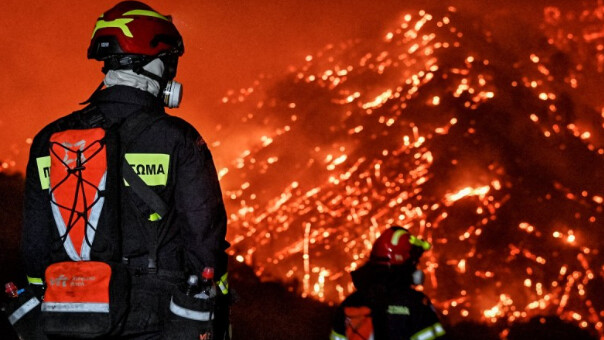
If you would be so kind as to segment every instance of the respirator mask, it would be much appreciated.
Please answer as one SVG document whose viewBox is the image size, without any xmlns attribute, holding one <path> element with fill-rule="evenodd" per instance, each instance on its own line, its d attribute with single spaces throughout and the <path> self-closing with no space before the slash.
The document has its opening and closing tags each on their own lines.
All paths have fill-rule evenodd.
<svg viewBox="0 0 604 340">
<path fill-rule="evenodd" d="M 160 93 L 163 97 L 163 102 L 166 107 L 171 108 L 175 108 L 179 107 L 180 101 L 181 103 L 183 93 L 182 90 L 182 84 L 178 82 L 172 80 L 165 83 L 165 86 L 162 86 L 163 91 Z"/>
<path fill-rule="evenodd" d="M 101 90 L 104 85 L 108 87 L 115 85 L 122 85 L 131 86 L 151 93 L 157 96 L 167 108 L 175 108 L 179 107 L 183 95 L 182 84 L 172 79 L 175 79 L 178 60 L 178 55 L 172 54 L 168 54 L 158 57 L 149 58 L 136 55 L 118 56 L 105 60 L 105 64 L 101 71 L 106 74 L 105 78 L 89 98 L 80 104 L 88 104 L 95 95 Z M 143 76 L 154 81 L 154 84 L 149 84 L 142 80 L 138 76 Z"/>
<path fill-rule="evenodd" d="M 159 58 L 165 66 L 162 79 L 169 79 L 169 80 L 161 82 L 161 89 L 160 93 L 163 97 L 163 102 L 166 107 L 171 108 L 176 108 L 179 106 L 182 99 L 183 91 L 182 84 L 173 80 L 175 78 L 176 74 L 179 56 L 176 54 L 169 54 Z"/>
<path fill-rule="evenodd" d="M 158 96 L 166 107 L 171 108 L 175 108 L 179 107 L 183 95 L 182 84 L 174 80 L 176 73 L 178 61 L 178 55 L 172 54 L 161 56 L 157 58 L 162 62 L 161 72 L 161 76 L 158 75 L 145 69 L 146 65 L 142 63 L 135 65 L 132 69 L 134 72 L 148 77 L 158 82 L 160 86 Z M 146 64 L 149 64 L 154 61 L 152 60 Z"/>
</svg>

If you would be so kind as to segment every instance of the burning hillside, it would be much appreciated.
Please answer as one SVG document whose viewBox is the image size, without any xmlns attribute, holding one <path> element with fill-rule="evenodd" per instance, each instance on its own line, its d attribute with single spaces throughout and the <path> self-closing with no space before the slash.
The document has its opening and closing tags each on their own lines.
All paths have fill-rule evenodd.
<svg viewBox="0 0 604 340">
<path fill-rule="evenodd" d="M 435 246 L 424 256 L 427 275 L 425 289 L 451 321 L 466 318 L 491 322 L 523 320 L 538 314 L 555 314 L 603 334 L 604 301 L 598 291 L 604 280 L 604 267 L 600 252 L 604 200 L 603 97 L 589 95 L 598 92 L 604 60 L 604 34 L 594 31 L 594 22 L 604 28 L 604 6 L 566 13 L 556 8 L 545 8 L 541 28 L 523 37 L 533 45 L 519 52 L 500 42 L 484 23 L 467 17 L 452 6 L 443 10 L 403 12 L 400 21 L 376 41 L 352 40 L 327 46 L 277 81 L 261 79 L 249 88 L 231 92 L 223 99 L 224 109 L 236 117 L 216 128 L 221 138 L 211 146 L 217 154 L 239 153 L 230 166 L 218 169 L 230 214 L 229 237 L 236 260 L 252 265 L 261 278 L 283 280 L 302 295 L 336 303 L 353 290 L 348 273 L 364 263 L 373 240 L 389 225 L 403 225 Z"/>
</svg>

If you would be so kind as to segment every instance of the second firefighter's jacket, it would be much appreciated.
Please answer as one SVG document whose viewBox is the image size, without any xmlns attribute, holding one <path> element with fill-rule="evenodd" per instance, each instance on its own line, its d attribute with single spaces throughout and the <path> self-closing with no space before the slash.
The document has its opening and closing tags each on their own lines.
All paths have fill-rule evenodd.
<svg viewBox="0 0 604 340">
<path fill-rule="evenodd" d="M 386 267 L 366 265 L 351 273 L 357 291 L 348 296 L 337 309 L 330 340 L 421 340 L 444 339 L 445 331 L 440 323 L 435 309 L 427 296 L 411 287 L 410 270 L 399 272 L 391 272 Z"/>
<path fill-rule="evenodd" d="M 144 264 L 148 254 L 150 236 L 147 221 L 153 213 L 122 178 L 121 169 L 124 157 L 135 172 L 170 207 L 159 223 L 158 236 L 157 268 L 169 271 L 199 273 L 206 266 L 215 267 L 219 278 L 226 270 L 226 215 L 215 167 L 208 147 L 196 129 L 183 120 L 165 113 L 161 102 L 155 96 L 135 88 L 117 85 L 99 92 L 91 99 L 90 110 L 86 109 L 64 117 L 48 125 L 37 134 L 32 143 L 26 176 L 24 225 L 21 249 L 27 275 L 31 283 L 39 283 L 47 266 L 52 263 L 73 260 L 79 256 L 85 260 L 120 261 L 124 258 Z M 101 146 L 106 148 L 106 173 L 99 183 L 93 183 L 97 191 L 93 196 L 104 200 L 101 211 L 87 212 L 94 223 L 85 232 L 85 242 L 67 247 L 63 222 L 58 216 L 57 209 L 69 210 L 62 204 L 51 204 L 58 200 L 49 192 L 51 136 L 61 131 L 85 129 L 96 123 L 101 125 L 105 133 Z M 119 127 L 128 117 L 141 111 L 162 116 L 127 145 L 120 143 Z M 102 120 L 88 116 L 87 112 L 102 112 Z M 70 147 L 82 150 L 86 147 L 74 140 Z M 63 213 L 63 220 L 74 220 L 79 216 Z M 58 150 L 55 156 L 60 159 L 63 151 Z M 66 153 L 63 162 L 72 161 Z M 84 243 L 89 239 L 94 239 L 87 247 Z"/>
<path fill-rule="evenodd" d="M 391 339 L 430 340 L 440 338 L 446 334 L 439 321 L 435 311 L 429 300 L 424 294 L 410 289 L 402 290 L 391 296 L 390 303 L 382 307 L 371 306 L 371 304 L 363 294 L 357 291 L 348 297 L 338 309 L 330 340 L 387 340 Z"/>
</svg>

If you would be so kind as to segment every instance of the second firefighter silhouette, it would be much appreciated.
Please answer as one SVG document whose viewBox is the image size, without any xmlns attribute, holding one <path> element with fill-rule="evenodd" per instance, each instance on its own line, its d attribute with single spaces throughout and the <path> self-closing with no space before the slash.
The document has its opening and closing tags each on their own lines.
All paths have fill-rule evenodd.
<svg viewBox="0 0 604 340">
<path fill-rule="evenodd" d="M 411 285 L 423 283 L 423 273 L 416 268 L 423 252 L 430 249 L 430 244 L 412 235 L 402 227 L 395 226 L 386 230 L 374 243 L 369 261 L 357 270 L 351 273 L 353 282 L 357 290 L 345 299 L 338 308 L 330 340 L 379 340 L 394 339 L 429 340 L 443 337 L 445 332 L 429 299 L 422 293 L 413 289 Z"/>
</svg>

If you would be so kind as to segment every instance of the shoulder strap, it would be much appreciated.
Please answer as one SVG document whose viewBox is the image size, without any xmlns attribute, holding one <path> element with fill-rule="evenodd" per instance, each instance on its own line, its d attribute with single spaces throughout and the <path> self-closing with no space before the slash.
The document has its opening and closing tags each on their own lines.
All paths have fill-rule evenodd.
<svg viewBox="0 0 604 340">
<path fill-rule="evenodd" d="M 143 181 L 134 171 L 125 158 L 123 159 L 122 170 L 123 176 L 137 196 L 150 208 L 155 212 L 148 218 L 152 221 L 159 220 L 166 215 L 168 209 L 167 205 L 158 194 L 153 191 L 150 187 L 146 185 Z"/>
<path fill-rule="evenodd" d="M 134 112 L 121 124 L 120 129 L 120 137 L 123 147 L 127 147 L 143 132 L 152 126 L 156 122 L 161 119 L 165 117 L 164 114 L 157 112 L 148 113 L 142 109 L 141 109 Z"/>
<path fill-rule="evenodd" d="M 124 178 L 128 183 L 133 191 L 154 213 L 150 215 L 147 222 L 151 236 L 149 239 L 149 256 L 148 269 L 150 273 L 155 273 L 157 269 L 158 227 L 155 225 L 151 225 L 151 223 L 162 219 L 168 212 L 168 206 L 159 195 L 143 182 L 144 181 L 135 173 L 123 154 L 122 165 L 122 174 Z M 133 113 L 120 127 L 120 134 L 122 145 L 124 151 L 140 134 L 149 128 L 164 116 L 160 114 L 151 115 L 143 111 Z"/>
<path fill-rule="evenodd" d="M 167 213 L 168 207 L 161 197 L 145 184 L 141 178 L 135 173 L 133 169 L 124 157 L 122 157 L 122 172 L 125 179 L 139 198 L 150 208 L 157 213 L 149 217 L 153 220 L 159 220 Z M 143 111 L 139 111 L 134 113 L 124 122 L 120 128 L 120 135 L 124 152 L 130 144 L 143 132 L 150 128 L 154 123 L 163 118 L 163 115 L 157 114 L 151 115 Z"/>
<path fill-rule="evenodd" d="M 95 127 L 102 127 L 105 122 L 105 118 L 103 113 L 96 105 L 91 105 L 79 111 L 80 116 L 80 120 L 87 126 L 92 128 Z"/>
</svg>

